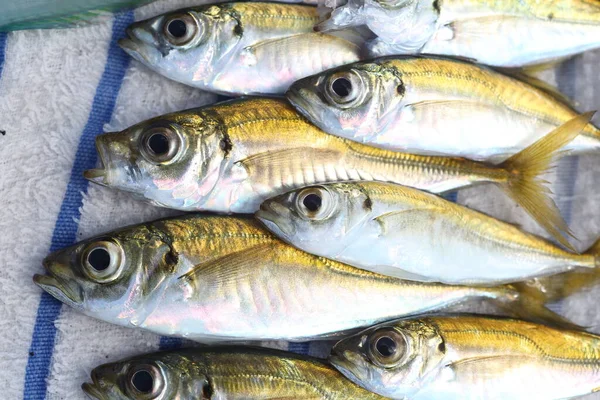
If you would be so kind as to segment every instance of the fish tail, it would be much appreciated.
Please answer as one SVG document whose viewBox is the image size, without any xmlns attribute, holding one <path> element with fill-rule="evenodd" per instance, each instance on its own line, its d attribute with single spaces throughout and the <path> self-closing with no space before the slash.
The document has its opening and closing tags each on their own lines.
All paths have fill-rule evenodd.
<svg viewBox="0 0 600 400">
<path fill-rule="evenodd" d="M 573 237 L 566 223 L 561 216 L 558 208 L 550 196 L 550 189 L 544 185 L 548 183 L 539 177 L 550 169 L 552 161 L 562 148 L 577 136 L 586 127 L 595 113 L 589 112 L 572 119 L 548 134 L 531 145 L 502 163 L 500 167 L 508 173 L 509 178 L 501 187 L 519 204 L 549 233 L 565 247 L 575 252 L 574 248 L 565 237 L 564 234 Z"/>
<path fill-rule="evenodd" d="M 511 316 L 533 322 L 569 329 L 575 329 L 580 330 L 582 327 L 548 308 L 547 304 L 562 298 L 558 292 L 552 291 L 546 291 L 547 288 L 554 287 L 559 288 L 560 279 L 553 282 L 548 286 L 541 284 L 536 280 L 529 281 L 503 286 L 502 288 L 510 293 L 509 295 L 496 300 L 495 304 Z"/>
</svg>

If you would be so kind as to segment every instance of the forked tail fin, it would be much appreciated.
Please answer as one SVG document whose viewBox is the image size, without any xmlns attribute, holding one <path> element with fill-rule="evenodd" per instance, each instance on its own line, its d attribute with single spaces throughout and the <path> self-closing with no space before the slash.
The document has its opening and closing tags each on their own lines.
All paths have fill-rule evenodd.
<svg viewBox="0 0 600 400">
<path fill-rule="evenodd" d="M 562 298 L 558 294 L 558 292 L 548 293 L 545 286 L 536 280 L 509 285 L 505 285 L 500 288 L 506 291 L 509 295 L 496 298 L 492 302 L 505 312 L 507 315 L 529 321 L 563 328 L 581 330 L 583 328 L 548 308 L 547 304 Z M 556 285 L 557 289 L 560 286 Z"/>
<path fill-rule="evenodd" d="M 572 140 L 583 130 L 593 117 L 594 112 L 588 112 L 569 121 L 502 163 L 500 167 L 509 172 L 509 180 L 501 186 L 508 194 L 512 198 L 520 205 L 549 233 L 564 246 L 572 251 L 576 251 L 564 235 L 573 237 L 566 223 L 561 216 L 555 202 L 550 198 L 551 190 L 545 186 L 547 182 L 540 178 L 540 175 L 548 171 L 554 158 L 564 146 Z"/>
</svg>

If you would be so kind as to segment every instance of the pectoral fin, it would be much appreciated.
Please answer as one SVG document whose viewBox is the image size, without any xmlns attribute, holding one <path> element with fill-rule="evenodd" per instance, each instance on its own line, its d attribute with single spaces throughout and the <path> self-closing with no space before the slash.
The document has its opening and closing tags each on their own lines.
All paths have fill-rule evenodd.
<svg viewBox="0 0 600 400">
<path fill-rule="evenodd" d="M 238 282 L 242 279 L 251 275 L 256 271 L 256 266 L 264 264 L 268 259 L 268 255 L 272 253 L 273 249 L 271 244 L 259 245 L 212 260 L 206 263 L 199 264 L 190 271 L 179 278 L 182 283 L 191 283 L 198 280 L 205 287 L 227 286 Z"/>
<path fill-rule="evenodd" d="M 439 215 L 442 209 L 437 207 L 433 207 L 431 208 L 414 208 L 390 212 L 380 215 L 372 220 L 376 222 L 380 225 L 381 229 L 380 235 L 382 236 L 392 234 L 397 231 L 408 229 L 410 229 L 410 225 L 416 224 L 425 224 L 433 222 Z"/>
<path fill-rule="evenodd" d="M 338 161 L 340 157 L 339 152 L 332 150 L 311 148 L 309 147 L 296 148 L 265 152 L 254 155 L 240 161 L 236 162 L 241 165 L 249 172 L 253 170 L 264 168 L 274 169 L 278 169 L 295 167 L 304 163 L 309 159 L 318 159 L 324 164 Z"/>
</svg>

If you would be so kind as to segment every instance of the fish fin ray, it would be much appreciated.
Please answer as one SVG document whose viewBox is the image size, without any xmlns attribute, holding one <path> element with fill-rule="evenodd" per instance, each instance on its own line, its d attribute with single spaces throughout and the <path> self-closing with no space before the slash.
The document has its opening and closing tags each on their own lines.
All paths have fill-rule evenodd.
<svg viewBox="0 0 600 400">
<path fill-rule="evenodd" d="M 539 176 L 544 173 L 550 168 L 554 157 L 561 149 L 581 132 L 593 117 L 594 113 L 590 112 L 574 118 L 556 129 L 501 164 L 501 168 L 509 172 L 509 180 L 501 186 L 509 196 L 525 209 L 534 219 L 538 223 L 560 243 L 571 251 L 576 252 L 575 248 L 567 240 L 563 233 L 574 238 L 556 205 L 550 196 L 550 191 Z"/>
<path fill-rule="evenodd" d="M 522 319 L 538 323 L 555 326 L 563 329 L 580 330 L 584 328 L 559 314 L 547 308 L 547 304 L 562 299 L 565 295 L 560 286 L 564 281 L 564 277 L 573 272 L 542 278 L 538 278 L 503 286 L 503 287 L 517 292 L 517 296 L 508 296 L 491 301 L 496 305 L 502 309 L 509 315 Z"/>
<path fill-rule="evenodd" d="M 212 286 L 219 285 L 228 285 L 241 278 L 249 276 L 254 270 L 253 266 L 263 264 L 265 260 L 265 253 L 270 253 L 273 247 L 269 244 L 262 244 L 229 254 L 206 263 L 201 263 L 185 274 L 178 279 L 185 282 L 193 281 L 201 277 L 204 285 Z"/>
<path fill-rule="evenodd" d="M 360 35 L 352 36 L 348 34 L 344 36 L 340 35 L 333 35 L 321 33 L 309 32 L 286 37 L 267 40 L 245 47 L 241 55 L 243 63 L 246 67 L 251 67 L 258 64 L 260 60 L 265 58 L 256 54 L 260 53 L 279 54 L 284 54 L 290 50 L 290 42 L 294 43 L 295 48 L 299 49 L 303 48 L 303 43 L 308 45 L 304 48 L 308 49 L 320 42 L 327 41 L 330 46 L 334 43 L 341 45 L 346 44 L 350 47 L 354 48 L 356 54 L 360 53 L 360 46 L 356 43 L 360 43 Z"/>
<path fill-rule="evenodd" d="M 269 167 L 270 168 L 279 168 L 290 165 L 291 160 L 305 160 L 307 152 L 313 154 L 318 153 L 319 158 L 331 161 L 336 161 L 339 153 L 336 151 L 325 149 L 319 149 L 304 147 L 287 149 L 275 151 L 269 151 L 253 155 L 237 162 L 250 172 L 253 169 Z"/>
</svg>

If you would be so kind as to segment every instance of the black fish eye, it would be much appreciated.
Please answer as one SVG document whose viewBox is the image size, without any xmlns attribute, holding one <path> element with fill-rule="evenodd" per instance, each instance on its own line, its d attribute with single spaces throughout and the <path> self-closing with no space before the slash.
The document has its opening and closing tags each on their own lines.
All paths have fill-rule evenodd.
<svg viewBox="0 0 600 400">
<path fill-rule="evenodd" d="M 349 96 L 352 90 L 352 84 L 350 80 L 346 78 L 340 78 L 336 79 L 332 82 L 331 87 L 332 91 L 338 96 L 342 98 Z"/>
<path fill-rule="evenodd" d="M 154 379 L 152 375 L 149 371 L 145 370 L 140 370 L 135 372 L 131 378 L 131 383 L 134 388 L 141 393 L 145 394 L 152 393 L 154 386 Z"/>
<path fill-rule="evenodd" d="M 168 33 L 175 38 L 182 38 L 186 36 L 187 32 L 187 27 L 186 22 L 180 19 L 174 19 L 168 23 L 167 28 Z"/>
<path fill-rule="evenodd" d="M 397 347 L 395 341 L 391 338 L 387 336 L 381 336 L 376 342 L 375 347 L 378 353 L 383 357 L 389 357 L 395 354 Z"/>
<path fill-rule="evenodd" d="M 308 210 L 312 212 L 316 212 L 317 211 L 321 208 L 322 204 L 322 198 L 318 195 L 314 193 L 312 193 L 306 196 L 302 201 L 304 206 Z"/>
<path fill-rule="evenodd" d="M 166 155 L 170 149 L 169 144 L 169 140 L 165 134 L 161 133 L 155 133 L 149 137 L 148 142 L 148 147 L 155 155 L 160 156 Z"/>
<path fill-rule="evenodd" d="M 96 248 L 89 253 L 88 257 L 88 261 L 89 265 L 97 271 L 103 271 L 107 269 L 110 265 L 111 261 L 111 256 L 107 249 L 101 248 Z"/>
</svg>

